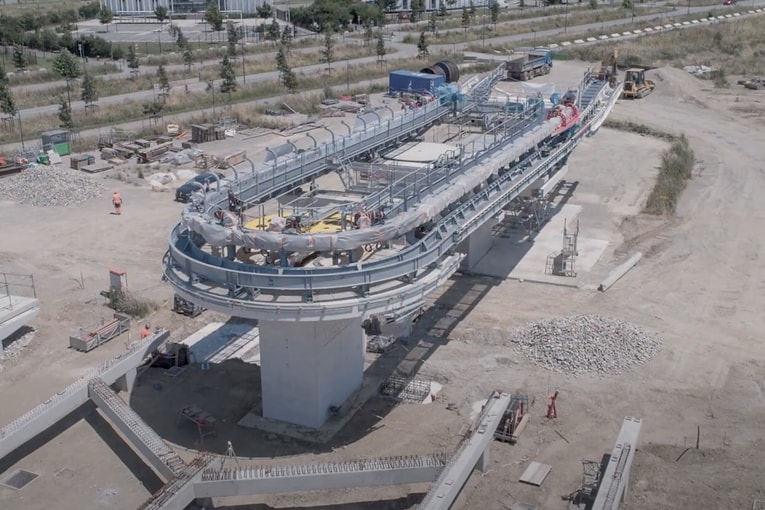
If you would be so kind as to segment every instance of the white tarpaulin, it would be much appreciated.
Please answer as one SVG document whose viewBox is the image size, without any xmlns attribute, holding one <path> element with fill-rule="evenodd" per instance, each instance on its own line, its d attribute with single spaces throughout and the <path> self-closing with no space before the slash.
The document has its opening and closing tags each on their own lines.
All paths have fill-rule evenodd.
<svg viewBox="0 0 765 510">
<path fill-rule="evenodd" d="M 207 215 L 200 213 L 190 206 L 185 209 L 182 215 L 182 222 L 185 227 L 200 235 L 212 246 L 236 245 L 258 250 L 281 250 L 304 253 L 351 250 L 358 247 L 401 237 L 436 217 L 445 209 L 479 185 L 484 184 L 492 173 L 518 159 L 521 155 L 535 147 L 551 135 L 560 124 L 562 119 L 555 117 L 544 122 L 517 139 L 505 149 L 474 162 L 471 170 L 434 190 L 415 209 L 403 212 L 381 224 L 366 228 L 321 234 L 292 234 L 224 227 L 220 225 Z"/>
</svg>

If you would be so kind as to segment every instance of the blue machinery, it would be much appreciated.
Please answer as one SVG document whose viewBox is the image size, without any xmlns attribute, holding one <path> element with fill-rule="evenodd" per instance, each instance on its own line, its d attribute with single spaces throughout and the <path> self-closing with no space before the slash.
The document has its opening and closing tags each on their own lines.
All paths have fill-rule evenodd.
<svg viewBox="0 0 765 510">
<path fill-rule="evenodd" d="M 202 251 L 203 237 L 182 223 L 171 230 L 164 275 L 180 296 L 203 307 L 240 317 L 276 321 L 310 321 L 340 319 L 413 309 L 421 305 L 425 296 L 446 280 L 458 269 L 462 256 L 455 248 L 539 178 L 555 173 L 582 139 L 601 125 L 619 94 L 605 83 L 586 76 L 581 85 L 579 122 L 559 136 L 552 136 L 553 130 L 540 109 L 531 109 L 515 119 L 511 129 L 493 133 L 493 139 L 471 155 L 460 157 L 459 164 L 433 169 L 427 183 L 397 187 L 397 200 L 384 200 L 394 194 L 387 188 L 366 198 L 366 204 L 387 206 L 392 210 L 413 207 L 428 195 L 441 193 L 456 179 L 482 170 L 486 177 L 482 184 L 452 202 L 433 222 L 433 228 L 423 237 L 395 255 L 379 260 L 318 268 L 278 267 L 243 264 Z M 417 111 L 368 127 L 362 132 L 333 140 L 301 154 L 263 164 L 248 176 L 240 176 L 239 198 L 248 204 L 259 203 L 357 157 L 420 132 L 450 114 L 454 108 L 433 102 Z M 479 82 L 467 95 L 462 111 L 470 110 L 487 98 L 491 89 L 503 74 L 500 67 Z M 225 196 L 219 195 L 217 204 L 225 208 Z"/>
</svg>

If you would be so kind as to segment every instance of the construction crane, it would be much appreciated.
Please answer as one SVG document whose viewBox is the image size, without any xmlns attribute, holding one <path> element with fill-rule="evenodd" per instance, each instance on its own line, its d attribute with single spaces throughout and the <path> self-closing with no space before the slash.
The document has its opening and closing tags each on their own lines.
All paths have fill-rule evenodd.
<svg viewBox="0 0 765 510">
<path fill-rule="evenodd" d="M 616 84 L 617 76 L 617 66 L 618 50 L 613 50 L 602 62 L 599 70 L 596 74 L 596 79 L 604 81 L 608 81 L 612 87 Z"/>
<path fill-rule="evenodd" d="M 651 93 L 655 88 L 655 84 L 653 81 L 645 79 L 645 69 L 635 68 L 631 68 L 626 70 L 625 74 L 622 98 L 627 99 L 639 99 L 644 97 Z"/>
</svg>

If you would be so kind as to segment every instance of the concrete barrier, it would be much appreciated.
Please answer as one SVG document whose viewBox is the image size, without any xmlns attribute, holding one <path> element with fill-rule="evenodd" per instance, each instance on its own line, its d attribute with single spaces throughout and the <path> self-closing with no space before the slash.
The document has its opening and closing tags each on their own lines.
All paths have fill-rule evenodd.
<svg viewBox="0 0 765 510">
<path fill-rule="evenodd" d="M 610 272 L 606 279 L 602 282 L 598 288 L 598 290 L 604 292 L 636 265 L 642 257 L 642 252 L 636 252 L 625 262 Z"/>
</svg>

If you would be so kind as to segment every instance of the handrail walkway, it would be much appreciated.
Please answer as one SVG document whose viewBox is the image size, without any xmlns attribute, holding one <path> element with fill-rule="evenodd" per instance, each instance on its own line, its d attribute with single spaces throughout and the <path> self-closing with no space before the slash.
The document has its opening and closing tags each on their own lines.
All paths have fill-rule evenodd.
<svg viewBox="0 0 765 510">
<path fill-rule="evenodd" d="M 599 126 L 610 111 L 619 95 L 621 87 L 611 90 L 605 82 L 596 82 L 590 86 L 601 90 L 582 111 L 583 127 L 569 139 L 543 157 L 541 151 L 535 151 L 515 165 L 506 158 L 507 146 L 494 146 L 462 163 L 467 167 L 474 168 L 478 165 L 498 169 L 512 165 L 511 169 L 442 219 L 434 230 L 416 244 L 388 258 L 371 262 L 323 268 L 277 268 L 237 264 L 205 253 L 178 227 L 171 232 L 171 244 L 164 275 L 182 296 L 208 308 L 243 317 L 277 320 L 310 320 L 352 317 L 359 313 L 379 313 L 412 304 L 423 296 L 424 286 L 410 277 L 425 278 L 428 282 L 443 281 L 457 269 L 454 256 L 454 248 L 538 179 L 562 165 L 570 153 L 589 132 L 589 126 Z M 250 289 L 254 292 L 238 297 L 230 294 L 231 289 Z M 268 300 L 258 300 L 259 295 L 267 296 Z"/>
</svg>

